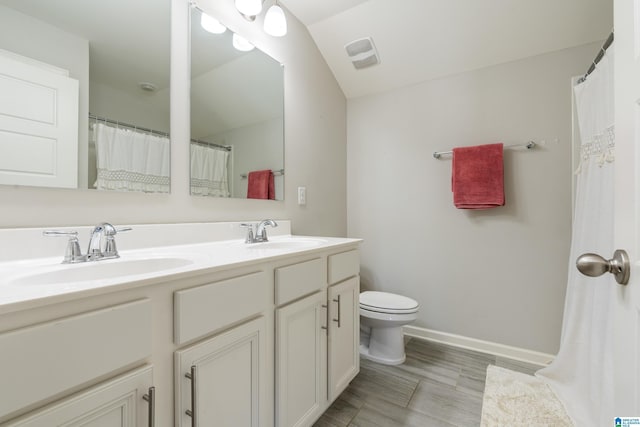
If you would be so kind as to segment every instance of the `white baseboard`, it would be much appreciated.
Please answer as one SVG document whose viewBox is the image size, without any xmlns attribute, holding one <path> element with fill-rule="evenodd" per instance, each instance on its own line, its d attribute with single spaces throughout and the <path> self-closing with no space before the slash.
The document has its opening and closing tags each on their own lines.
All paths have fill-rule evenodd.
<svg viewBox="0 0 640 427">
<path fill-rule="evenodd" d="M 542 366 L 548 365 L 556 356 L 530 350 L 462 336 L 413 326 L 404 326 L 403 329 L 406 336 L 417 338 L 440 343 L 452 346 L 476 351 L 525 362 Z"/>
</svg>

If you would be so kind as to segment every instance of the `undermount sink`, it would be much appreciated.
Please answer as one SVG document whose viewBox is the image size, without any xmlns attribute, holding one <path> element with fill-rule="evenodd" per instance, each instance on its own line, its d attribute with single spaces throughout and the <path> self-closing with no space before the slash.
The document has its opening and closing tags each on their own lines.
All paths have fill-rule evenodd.
<svg viewBox="0 0 640 427">
<path fill-rule="evenodd" d="M 9 281 L 10 285 L 25 286 L 31 286 L 61 284 L 71 284 L 78 282 L 116 278 L 144 274 L 151 274 L 184 267 L 194 263 L 190 259 L 174 257 L 158 257 L 127 260 L 120 259 L 76 264 L 59 265 L 42 269 L 38 269 L 33 273 L 21 276 Z"/>
</svg>

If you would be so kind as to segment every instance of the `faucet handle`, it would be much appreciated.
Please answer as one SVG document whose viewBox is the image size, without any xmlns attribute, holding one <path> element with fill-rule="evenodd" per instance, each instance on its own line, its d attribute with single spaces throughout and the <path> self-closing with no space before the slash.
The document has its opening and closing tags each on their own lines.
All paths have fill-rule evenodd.
<svg viewBox="0 0 640 427">
<path fill-rule="evenodd" d="M 254 241 L 254 225 L 250 223 L 242 223 L 241 222 L 240 227 L 247 228 L 247 232 L 245 240 L 245 243 L 253 243 Z"/>
<path fill-rule="evenodd" d="M 104 227 L 105 247 L 102 253 L 102 258 L 119 258 L 119 256 L 114 236 L 119 233 L 131 231 L 133 228 L 129 227 L 116 228 L 110 224 Z"/>
<path fill-rule="evenodd" d="M 43 232 L 43 235 L 49 237 L 67 237 L 69 238 L 64 258 L 62 264 L 83 262 L 86 261 L 86 256 L 82 254 L 77 236 L 79 232 L 75 231 L 48 230 Z"/>
</svg>

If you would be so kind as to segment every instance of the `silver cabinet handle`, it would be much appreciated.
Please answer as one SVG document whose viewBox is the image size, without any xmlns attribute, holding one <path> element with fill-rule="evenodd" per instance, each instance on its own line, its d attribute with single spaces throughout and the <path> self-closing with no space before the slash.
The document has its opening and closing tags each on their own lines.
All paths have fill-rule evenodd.
<svg viewBox="0 0 640 427">
<path fill-rule="evenodd" d="M 341 296 L 339 295 L 338 294 L 337 299 L 333 299 L 334 302 L 337 302 L 338 310 L 338 314 L 337 319 L 333 319 L 334 322 L 337 322 L 338 328 L 342 327 L 341 326 Z"/>
<path fill-rule="evenodd" d="M 623 250 L 616 250 L 612 259 L 608 260 L 599 255 L 592 253 L 587 253 L 579 256 L 576 262 L 577 269 L 583 274 L 592 277 L 597 277 L 607 272 L 614 274 L 617 283 L 624 285 L 628 283 L 630 275 L 630 261 L 627 252 Z"/>
<path fill-rule="evenodd" d="M 192 423 L 191 422 L 192 427 L 197 427 L 196 404 L 196 375 L 197 369 L 196 365 L 192 365 L 189 372 L 185 374 L 185 377 L 191 380 L 191 409 L 186 410 L 185 414 L 191 417 Z"/>
<path fill-rule="evenodd" d="M 327 335 L 328 334 L 329 316 L 329 311 L 328 306 L 327 304 L 323 304 L 320 306 L 326 310 L 326 326 L 321 326 L 321 329 L 323 329 L 327 331 Z"/>
<path fill-rule="evenodd" d="M 155 387 L 151 387 L 148 389 L 148 393 L 143 395 L 142 398 L 149 403 L 148 408 L 148 427 L 155 427 Z"/>
</svg>

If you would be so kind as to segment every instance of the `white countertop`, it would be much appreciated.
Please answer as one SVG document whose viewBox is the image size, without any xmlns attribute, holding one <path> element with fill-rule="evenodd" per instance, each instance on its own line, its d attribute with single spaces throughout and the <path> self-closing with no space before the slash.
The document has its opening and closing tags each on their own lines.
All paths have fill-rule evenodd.
<svg viewBox="0 0 640 427">
<path fill-rule="evenodd" d="M 358 239 L 327 237 L 276 235 L 267 243 L 245 244 L 243 240 L 228 240 L 127 250 L 121 250 L 119 259 L 70 264 L 61 264 L 62 256 L 25 259 L 0 262 L 0 314 L 49 304 L 167 281 L 180 279 L 288 256 L 351 246 L 362 241 Z"/>
</svg>

